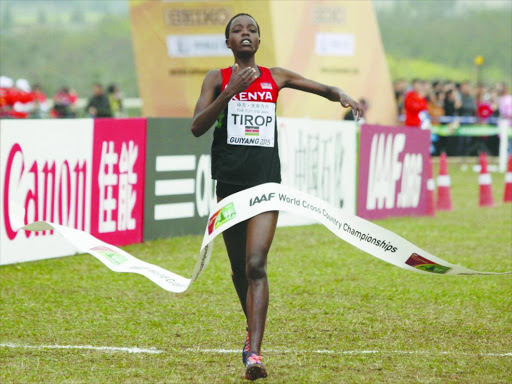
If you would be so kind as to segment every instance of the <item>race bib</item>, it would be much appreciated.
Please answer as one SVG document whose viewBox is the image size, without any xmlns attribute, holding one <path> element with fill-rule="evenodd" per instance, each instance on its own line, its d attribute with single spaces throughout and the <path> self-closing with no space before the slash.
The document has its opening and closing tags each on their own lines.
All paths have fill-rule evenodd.
<svg viewBox="0 0 512 384">
<path fill-rule="evenodd" d="M 257 146 L 268 147 L 274 147 L 275 129 L 275 103 L 257 102 L 231 100 L 228 105 L 227 132 L 227 143 L 233 145 Z"/>
</svg>

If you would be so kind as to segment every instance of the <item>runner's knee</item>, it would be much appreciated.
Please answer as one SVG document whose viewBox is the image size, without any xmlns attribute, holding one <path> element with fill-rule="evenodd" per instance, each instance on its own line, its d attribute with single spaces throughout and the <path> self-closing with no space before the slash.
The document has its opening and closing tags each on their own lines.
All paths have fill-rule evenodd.
<svg viewBox="0 0 512 384">
<path fill-rule="evenodd" d="M 266 261 L 265 263 L 266 255 L 264 254 L 249 254 L 247 259 L 246 266 L 246 272 L 248 280 L 257 280 L 266 277 Z"/>
</svg>

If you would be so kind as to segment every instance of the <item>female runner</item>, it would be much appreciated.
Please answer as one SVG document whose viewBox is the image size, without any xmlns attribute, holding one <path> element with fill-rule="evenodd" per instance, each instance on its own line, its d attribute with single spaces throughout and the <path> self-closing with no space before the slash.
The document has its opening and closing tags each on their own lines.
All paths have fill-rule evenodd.
<svg viewBox="0 0 512 384">
<path fill-rule="evenodd" d="M 202 84 L 201 93 L 196 105 L 191 130 L 195 137 L 203 136 L 216 122 L 212 147 L 212 178 L 217 180 L 216 194 L 219 201 L 232 194 L 263 183 L 281 181 L 275 110 L 278 93 L 282 88 L 291 88 L 319 95 L 331 101 L 340 102 L 343 107 L 351 107 L 358 118 L 363 112 L 360 105 L 339 88 L 318 83 L 285 69 L 277 67 L 268 69 L 256 65 L 255 58 L 260 42 L 260 29 L 254 18 L 243 13 L 234 16 L 225 27 L 226 46 L 232 50 L 235 62 L 233 67 L 208 72 Z M 266 270 L 267 256 L 274 236 L 278 215 L 277 210 L 260 214 L 223 232 L 223 236 L 231 265 L 233 282 L 247 320 L 247 335 L 242 355 L 246 369 L 245 378 L 251 380 L 267 377 L 267 371 L 261 360 L 261 348 L 269 299 L 269 290 Z"/>
</svg>

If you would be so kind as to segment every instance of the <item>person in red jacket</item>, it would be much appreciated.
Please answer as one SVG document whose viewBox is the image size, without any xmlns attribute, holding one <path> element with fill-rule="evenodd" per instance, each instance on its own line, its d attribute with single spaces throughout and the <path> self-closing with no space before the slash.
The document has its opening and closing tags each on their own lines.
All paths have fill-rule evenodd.
<svg viewBox="0 0 512 384">
<path fill-rule="evenodd" d="M 11 118 L 11 112 L 13 104 L 13 100 L 12 93 L 14 83 L 12 79 L 5 76 L 0 76 L 0 118 Z"/>
<path fill-rule="evenodd" d="M 404 102 L 404 107 L 406 116 L 405 125 L 410 127 L 421 128 L 421 120 L 419 116 L 420 112 L 427 110 L 428 106 L 427 101 L 424 96 L 424 86 L 422 81 L 418 79 L 414 79 L 412 85 L 413 89 L 406 94 Z"/>
<path fill-rule="evenodd" d="M 23 119 L 29 118 L 30 114 L 34 107 L 34 96 L 31 91 L 30 83 L 25 79 L 18 79 L 15 84 L 15 88 L 13 110 L 11 111 L 12 117 L 16 118 Z"/>
</svg>

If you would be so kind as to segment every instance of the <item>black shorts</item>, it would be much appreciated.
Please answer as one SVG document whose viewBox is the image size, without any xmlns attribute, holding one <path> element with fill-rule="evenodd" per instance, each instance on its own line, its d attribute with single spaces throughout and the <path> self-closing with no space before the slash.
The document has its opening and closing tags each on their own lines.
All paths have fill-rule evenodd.
<svg viewBox="0 0 512 384">
<path fill-rule="evenodd" d="M 246 185 L 237 185 L 225 183 L 218 181 L 217 180 L 216 191 L 216 195 L 220 198 L 225 198 L 233 194 L 253 187 L 254 186 Z"/>
</svg>

